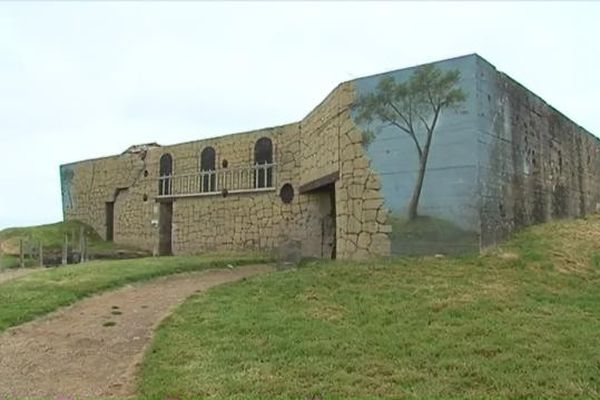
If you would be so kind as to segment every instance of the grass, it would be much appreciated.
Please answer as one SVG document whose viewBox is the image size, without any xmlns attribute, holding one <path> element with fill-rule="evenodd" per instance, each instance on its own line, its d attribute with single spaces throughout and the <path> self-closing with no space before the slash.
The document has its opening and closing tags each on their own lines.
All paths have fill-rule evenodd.
<svg viewBox="0 0 600 400">
<path fill-rule="evenodd" d="M 600 216 L 585 220 L 561 221 L 527 229 L 503 246 L 477 256 L 401 258 L 369 263 L 331 262 L 309 263 L 298 269 L 259 276 L 193 296 L 159 327 L 153 344 L 145 356 L 138 385 L 141 396 L 168 398 L 191 396 L 244 397 L 365 397 L 374 396 L 397 397 L 478 397 L 503 396 L 563 397 L 600 396 Z"/>
<path fill-rule="evenodd" d="M 78 221 L 72 220 L 37 226 L 8 228 L 0 231 L 0 269 L 17 267 L 19 263 L 20 242 L 22 239 L 25 253 L 32 253 L 37 258 L 39 244 L 43 243 L 45 258 L 49 258 L 60 259 L 65 238 L 67 236 L 70 248 L 78 249 L 80 230 L 83 229 L 88 242 L 88 254 L 92 257 L 114 257 L 120 253 L 124 253 L 123 257 L 129 255 L 149 254 L 127 246 L 119 245 L 112 242 L 104 241 L 90 226 Z M 37 265 L 40 262 L 26 255 L 25 262 L 26 266 Z"/>
<path fill-rule="evenodd" d="M 69 236 L 70 241 L 74 235 L 77 240 L 81 228 L 83 228 L 86 235 L 90 240 L 90 242 L 95 244 L 102 241 L 98 234 L 89 226 L 78 221 L 72 221 L 60 222 L 49 224 L 27 227 L 18 227 L 8 228 L 0 231 L 0 241 L 9 243 L 6 244 L 11 247 L 11 253 L 18 254 L 18 243 L 19 239 L 35 241 L 36 243 L 41 241 L 45 246 L 52 247 L 61 248 L 63 244 L 65 235 Z"/>
<path fill-rule="evenodd" d="M 202 256 L 189 256 L 146 258 L 127 260 L 98 261 L 38 271 L 17 279 L 11 280 L 0 284 L 0 333 L 9 327 L 26 322 L 38 316 L 46 314 L 92 294 L 126 285 L 133 282 L 148 280 L 157 277 L 176 273 L 202 270 L 212 268 L 264 262 L 270 260 L 267 256 L 256 254 L 237 255 L 233 254 L 211 254 Z"/>
<path fill-rule="evenodd" d="M 15 268 L 19 266 L 19 261 L 18 257 L 11 255 L 4 254 L 0 254 L 0 270 L 1 272 L 4 268 L 5 269 Z"/>
</svg>

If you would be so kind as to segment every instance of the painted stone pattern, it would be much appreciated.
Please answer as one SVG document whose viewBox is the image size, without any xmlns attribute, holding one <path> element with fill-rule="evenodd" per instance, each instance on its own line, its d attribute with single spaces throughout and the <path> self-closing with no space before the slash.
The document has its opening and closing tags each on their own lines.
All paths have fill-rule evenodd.
<svg viewBox="0 0 600 400">
<path fill-rule="evenodd" d="M 456 86 L 465 95 L 459 106 L 441 111 L 431 142 L 416 218 L 408 219 L 408 207 L 419 171 L 419 158 L 411 137 L 376 119 L 367 123 L 356 117 L 360 97 L 376 92 L 381 78 L 392 77 L 397 83 L 408 82 L 418 68 L 405 69 L 342 83 L 302 120 L 288 125 L 167 146 L 153 144 L 134 146 L 119 155 L 61 165 L 61 182 L 64 218 L 88 222 L 103 236 L 113 231 L 113 241 L 163 253 L 186 254 L 212 250 L 283 249 L 308 257 L 359 259 L 396 254 L 431 254 L 469 251 L 493 244 L 521 226 L 553 218 L 580 216 L 597 208 L 600 191 L 594 181 L 600 167 L 599 141 L 475 54 L 433 64 L 441 72 L 458 71 Z M 272 143 L 272 175 L 264 185 L 256 185 L 255 146 L 264 137 Z M 199 194 L 203 178 L 200 174 L 201 155 L 208 146 L 214 148 L 215 190 Z M 161 157 L 170 154 L 172 177 L 160 179 Z M 283 202 L 279 190 L 288 183 L 294 189 L 291 203 Z M 168 193 L 160 193 L 160 182 L 173 185 Z"/>
<path fill-rule="evenodd" d="M 168 152 L 173 158 L 173 175 L 195 174 L 199 169 L 201 151 L 208 146 L 215 148 L 217 169 L 224 170 L 253 165 L 255 141 L 266 136 L 273 142 L 273 158 L 276 165 L 273 190 L 238 194 L 183 197 L 172 199 L 173 209 L 171 238 L 173 254 L 182 254 L 213 250 L 258 249 L 274 249 L 291 244 L 298 248 L 302 256 L 331 257 L 334 250 L 337 257 L 343 258 L 387 255 L 386 235 L 380 235 L 376 215 L 369 219 L 354 203 L 362 202 L 363 194 L 354 188 L 351 195 L 346 194 L 354 180 L 354 171 L 345 175 L 332 185 L 334 195 L 318 187 L 308 193 L 299 193 L 299 187 L 339 169 L 338 132 L 344 132 L 345 137 L 355 128 L 348 116 L 352 99 L 352 87 L 347 85 L 337 89 L 330 96 L 330 100 L 317 108 L 302 122 L 273 128 L 168 146 L 154 146 L 138 152 L 65 165 L 60 168 L 72 170 L 74 177 L 69 187 L 74 194 L 72 207 L 64 207 L 65 218 L 86 221 L 102 234 L 107 232 L 106 203 L 114 202 L 114 241 L 158 252 L 159 232 L 153 221 L 159 220 L 160 206 L 157 201 L 160 157 Z M 353 135 L 359 142 L 345 143 L 346 153 L 352 148 L 351 162 L 363 158 L 359 132 Z M 279 198 L 279 190 L 286 183 L 291 184 L 296 194 L 288 205 Z M 376 190 L 368 189 L 364 195 L 374 204 Z M 347 236 L 349 245 L 340 247 L 338 243 Z M 323 225 L 329 219 L 329 232 L 324 232 Z M 349 233 L 346 227 L 347 218 L 352 217 Z M 303 135 L 312 145 L 303 147 Z M 363 170 L 368 168 L 368 161 L 362 159 Z M 359 176 L 369 177 L 368 170 Z M 227 160 L 227 169 L 221 166 Z"/>
</svg>

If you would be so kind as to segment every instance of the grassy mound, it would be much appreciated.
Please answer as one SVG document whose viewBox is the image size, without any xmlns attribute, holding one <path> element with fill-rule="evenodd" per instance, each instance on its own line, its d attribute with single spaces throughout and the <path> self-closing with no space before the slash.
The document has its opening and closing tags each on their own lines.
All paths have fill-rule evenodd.
<svg viewBox="0 0 600 400">
<path fill-rule="evenodd" d="M 71 241 L 73 237 L 78 238 L 80 229 L 83 228 L 86 236 L 90 239 L 90 244 L 95 244 L 102 241 L 98 234 L 89 226 L 78 221 L 66 221 L 43 225 L 27 227 L 20 227 L 8 228 L 0 231 L 0 246 L 5 254 L 19 255 L 19 240 L 30 241 L 38 243 L 41 242 L 45 246 L 51 248 L 60 248 L 63 244 L 64 238 L 66 234 Z"/>
<path fill-rule="evenodd" d="M 57 223 L 28 227 L 8 228 L 0 231 L 0 269 L 16 267 L 19 262 L 20 240 L 24 242 L 24 250 L 26 254 L 32 253 L 33 257 L 27 257 L 26 265 L 35 265 L 39 263 L 31 258 L 37 257 L 40 242 L 43 246 L 46 263 L 55 264 L 60 263 L 63 245 L 66 235 L 71 249 L 78 249 L 81 228 L 83 230 L 88 242 L 88 253 L 91 258 L 116 258 L 149 255 L 148 253 L 127 246 L 117 245 L 111 242 L 104 241 L 90 226 L 78 221 L 66 221 Z"/>
<path fill-rule="evenodd" d="M 271 274 L 219 287 L 191 298 L 160 326 L 142 366 L 139 388 L 142 395 L 170 398 L 189 396 L 228 396 L 357 397 L 520 396 L 599 397 L 600 389 L 600 218 L 595 216 L 586 220 L 562 221 L 529 228 L 504 245 L 480 255 L 438 258 L 433 257 L 401 258 L 371 263 L 325 262 L 309 264 L 297 270 Z"/>
</svg>

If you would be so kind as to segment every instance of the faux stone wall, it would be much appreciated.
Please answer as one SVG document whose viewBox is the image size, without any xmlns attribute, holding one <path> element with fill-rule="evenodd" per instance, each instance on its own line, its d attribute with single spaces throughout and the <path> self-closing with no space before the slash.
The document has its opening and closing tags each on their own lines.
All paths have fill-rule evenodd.
<svg viewBox="0 0 600 400">
<path fill-rule="evenodd" d="M 115 202 L 114 240 L 121 243 L 133 245 L 140 248 L 151 250 L 153 241 L 153 232 L 150 225 L 150 221 L 152 217 L 153 203 L 149 201 L 143 202 L 143 194 L 147 193 L 155 186 L 149 177 L 144 177 L 144 171 L 150 168 L 147 161 L 142 154 L 124 154 L 122 155 L 74 163 L 61 166 L 61 176 L 67 173 L 71 179 L 62 182 L 63 188 L 63 211 L 65 219 L 78 219 L 91 225 L 102 237 L 106 237 L 106 202 Z"/>
<path fill-rule="evenodd" d="M 198 170 L 198 156 L 204 147 L 209 145 L 215 148 L 217 156 L 216 164 L 221 167 L 223 160 L 227 160 L 230 168 L 249 166 L 253 163 L 255 142 L 262 137 L 270 137 L 274 146 L 274 161 L 278 164 L 274 177 L 276 184 L 273 192 L 238 194 L 232 194 L 224 198 L 220 195 L 191 198 L 179 198 L 174 201 L 173 214 L 173 250 L 176 254 L 191 253 L 205 250 L 276 249 L 283 244 L 294 242 L 304 256 L 321 256 L 321 249 L 310 245 L 308 238 L 320 237 L 320 227 L 314 223 L 317 218 L 318 199 L 314 196 L 298 194 L 301 173 L 300 164 L 300 133 L 298 123 L 284 126 L 166 147 L 161 149 L 162 153 L 169 152 L 174 158 L 174 175 L 193 173 Z M 279 196 L 279 190 L 284 183 L 289 183 L 294 187 L 295 195 L 291 204 L 284 204 Z"/>
<path fill-rule="evenodd" d="M 191 253 L 209 250 L 272 249 L 291 245 L 297 247 L 303 256 L 328 257 L 330 252 L 323 244 L 330 239 L 321 236 L 328 209 L 335 207 L 335 238 L 338 258 L 362 258 L 389 254 L 387 212 L 379 195 L 380 184 L 377 176 L 369 168 L 370 162 L 361 145 L 362 134 L 351 120 L 350 109 L 354 94 L 352 84 L 346 83 L 337 88 L 301 122 L 273 128 L 168 146 L 154 147 L 137 154 L 127 154 L 65 165 L 61 167 L 63 190 L 64 214 L 66 219 L 79 219 L 90 224 L 102 235 L 106 235 L 106 202 L 114 202 L 114 241 L 156 251 L 158 244 L 158 228 L 151 222 L 159 219 L 159 208 L 155 198 L 158 193 L 159 161 L 162 155 L 168 153 L 173 157 L 173 175 L 193 174 L 199 170 L 199 156 L 204 147 L 211 146 L 216 150 L 216 168 L 222 168 L 223 161 L 227 160 L 228 168 L 245 167 L 253 164 L 255 142 L 262 137 L 269 137 L 273 143 L 273 157 L 277 167 L 275 175 L 275 190 L 261 193 L 232 194 L 224 198 L 219 195 L 174 199 L 173 204 L 172 247 L 175 254 Z M 299 194 L 300 185 L 338 171 L 340 176 L 335 185 L 335 205 L 325 206 L 330 196 L 321 192 Z M 279 190 L 284 183 L 291 183 L 296 194 L 291 204 L 284 204 L 279 197 Z"/>
<path fill-rule="evenodd" d="M 388 235 L 390 227 L 387 223 L 387 213 L 380 190 L 381 186 L 378 175 L 369 167 L 371 162 L 362 145 L 362 131 L 353 121 L 351 114 L 351 107 L 355 98 L 355 91 L 352 82 L 347 82 L 340 85 L 317 107 L 301 122 L 302 163 L 301 170 L 303 184 L 313 181 L 335 172 L 339 172 L 339 179 L 335 182 L 337 257 L 359 259 L 377 256 L 385 256 L 390 254 L 390 245 Z"/>
<path fill-rule="evenodd" d="M 179 199 L 174 202 L 173 221 L 173 251 L 177 254 L 198 252 L 200 250 L 217 250 L 250 249 L 270 250 L 276 249 L 284 243 L 295 242 L 303 256 L 321 257 L 320 248 L 305 247 L 304 242 L 319 234 L 319 230 L 311 229 L 311 221 L 316 219 L 315 212 L 318 205 L 314 196 L 300 196 L 290 204 L 284 204 L 275 193 L 261 193 L 259 194 L 248 194 L 232 195 L 225 198 L 214 198 L 210 197 Z"/>
<path fill-rule="evenodd" d="M 477 94 L 480 113 L 479 158 L 481 205 L 481 245 L 486 246 L 495 244 L 520 227 L 553 219 L 579 217 L 598 210 L 600 205 L 600 143 L 598 139 L 553 108 L 542 99 L 482 59 L 478 58 Z"/>
</svg>

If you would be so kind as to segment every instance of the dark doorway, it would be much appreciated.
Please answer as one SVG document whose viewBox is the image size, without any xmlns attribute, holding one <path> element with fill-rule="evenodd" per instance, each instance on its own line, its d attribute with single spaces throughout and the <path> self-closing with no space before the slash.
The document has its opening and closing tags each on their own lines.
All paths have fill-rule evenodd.
<svg viewBox="0 0 600 400">
<path fill-rule="evenodd" d="M 321 213 L 321 257 L 335 259 L 336 257 L 336 220 L 335 197 L 335 188 L 334 184 L 329 184 L 318 191 L 322 197 L 320 209 Z"/>
<path fill-rule="evenodd" d="M 336 244 L 337 240 L 336 231 L 336 205 L 335 188 L 335 184 L 331 184 L 329 190 L 330 201 L 331 207 L 329 216 L 331 220 L 331 225 L 330 240 L 331 246 L 329 251 L 332 259 L 336 259 Z"/>
<path fill-rule="evenodd" d="M 173 169 L 172 166 L 172 156 L 167 153 L 161 156 L 159 163 L 159 195 L 167 195 L 171 194 L 171 177 Z"/>
<path fill-rule="evenodd" d="M 271 139 L 265 137 L 258 139 L 255 144 L 254 153 L 254 160 L 255 166 L 265 165 L 269 165 L 273 163 L 273 145 Z M 272 167 L 270 166 L 266 168 L 258 168 L 255 170 L 254 181 L 254 187 L 259 188 L 272 187 L 273 182 L 272 179 Z"/>
<path fill-rule="evenodd" d="M 114 202 L 106 202 L 105 212 L 106 216 L 106 241 L 113 241 L 114 239 Z"/>
<path fill-rule="evenodd" d="M 215 151 L 213 147 L 207 147 L 202 150 L 200 158 L 200 168 L 201 172 L 210 172 L 212 173 L 202 174 L 202 192 L 211 192 L 215 190 L 215 181 L 216 175 L 214 174 L 215 168 L 215 160 L 216 156 Z"/>
<path fill-rule="evenodd" d="M 303 187 L 310 189 L 300 193 L 309 197 L 309 203 L 313 204 L 310 211 L 311 217 L 307 222 L 307 228 L 310 233 L 303 243 L 303 255 L 311 257 L 329 258 L 335 259 L 337 254 L 336 245 L 336 223 L 335 190 L 335 183 L 331 182 L 316 186 L 323 181 L 319 181 Z"/>
<path fill-rule="evenodd" d="M 161 202 L 159 210 L 159 255 L 163 256 L 166 255 L 172 255 L 172 224 L 173 202 Z"/>
</svg>

